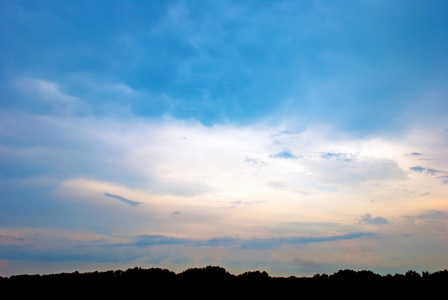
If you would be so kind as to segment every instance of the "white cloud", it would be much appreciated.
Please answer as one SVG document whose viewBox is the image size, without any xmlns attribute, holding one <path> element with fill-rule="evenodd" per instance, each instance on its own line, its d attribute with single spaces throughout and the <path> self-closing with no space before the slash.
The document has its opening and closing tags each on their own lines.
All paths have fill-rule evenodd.
<svg viewBox="0 0 448 300">
<path fill-rule="evenodd" d="M 300 131 L 279 125 L 253 124 L 249 126 L 217 125 L 208 128 L 193 120 L 181 121 L 169 118 L 121 120 L 72 117 L 38 117 L 22 113 L 18 119 L 10 115 L 2 119 L 2 127 L 7 123 L 10 136 L 23 137 L 27 142 L 18 146 L 2 145 L 5 159 L 12 159 L 59 185 L 53 197 L 58 201 L 77 204 L 79 209 L 92 205 L 105 210 L 112 218 L 96 219 L 101 226 L 119 232 L 129 232 L 138 227 L 141 234 L 155 234 L 210 238 L 217 235 L 272 237 L 274 227 L 280 222 L 333 222 L 343 224 L 352 224 L 368 211 L 389 221 L 404 213 L 413 214 L 432 205 L 434 209 L 443 209 L 443 184 L 434 176 L 423 177 L 409 171 L 420 157 L 407 155 L 415 151 L 432 154 L 436 166 L 438 154 L 408 142 L 408 136 L 398 139 L 375 138 L 365 139 L 354 138 L 327 128 L 310 128 Z M 128 206 L 104 196 L 105 192 L 141 203 L 138 207 Z M 27 125 L 51 133 L 42 138 L 30 138 L 32 130 Z M 293 159 L 280 159 L 274 156 L 286 150 L 297 157 Z M 120 216 L 126 223 L 114 223 Z M 426 197 L 415 197 L 429 191 Z"/>
<path fill-rule="evenodd" d="M 209 202 L 226 203 L 244 202 L 277 203 L 277 210 L 285 203 L 293 202 L 299 203 L 306 198 L 332 197 L 339 199 L 358 193 L 361 198 L 376 195 L 375 186 L 379 184 L 386 191 L 393 186 L 406 187 L 410 180 L 418 179 L 409 170 L 418 158 L 407 154 L 418 148 L 406 144 L 406 139 L 393 141 L 379 138 L 365 139 L 351 138 L 328 129 L 310 128 L 296 133 L 292 128 L 287 134 L 284 127 L 259 124 L 243 127 L 224 125 L 206 127 L 195 121 L 180 121 L 168 118 L 154 119 L 115 120 L 71 117 L 67 118 L 43 118 L 22 114 L 18 120 L 10 116 L 4 117 L 10 136 L 23 137 L 28 143 L 14 151 L 8 146 L 3 146 L 4 151 L 18 159 L 26 159 L 30 166 L 38 165 L 44 169 L 54 170 L 54 176 L 62 175 L 66 178 L 88 178 L 149 191 L 154 194 L 179 196 L 189 198 L 207 198 Z M 29 138 L 32 130 L 23 123 L 41 131 L 54 133 L 43 138 Z M 278 159 L 278 153 L 294 153 L 295 159 Z M 15 120 L 20 121 L 22 125 L 16 127 Z M 115 194 L 127 198 L 123 193 Z M 419 185 L 411 185 L 414 190 Z"/>
</svg>

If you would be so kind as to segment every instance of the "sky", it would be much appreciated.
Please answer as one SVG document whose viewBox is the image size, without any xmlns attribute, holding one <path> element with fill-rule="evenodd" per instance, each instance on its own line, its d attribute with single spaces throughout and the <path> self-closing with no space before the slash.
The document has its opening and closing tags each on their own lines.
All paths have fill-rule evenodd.
<svg viewBox="0 0 448 300">
<path fill-rule="evenodd" d="M 435 0 L 319 1 L 292 0 L 104 1 L 0 0 L 0 276 L 158 267 L 180 272 L 188 268 L 219 265 L 234 274 L 263 269 L 272 276 L 308 276 L 333 273 L 341 269 L 370 270 L 380 274 L 404 273 L 409 270 L 434 272 L 448 268 L 448 2 Z"/>
</svg>

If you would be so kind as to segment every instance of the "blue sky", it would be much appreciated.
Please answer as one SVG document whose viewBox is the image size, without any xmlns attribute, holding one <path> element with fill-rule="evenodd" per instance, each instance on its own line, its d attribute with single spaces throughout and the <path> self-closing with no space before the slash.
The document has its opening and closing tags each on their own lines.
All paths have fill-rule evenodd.
<svg viewBox="0 0 448 300">
<path fill-rule="evenodd" d="M 273 275 L 309 275 L 334 272 L 341 268 L 368 269 L 381 273 L 446 269 L 448 202 L 448 124 L 446 116 L 448 109 L 448 4 L 444 1 L 110 1 L 103 3 L 88 1 L 0 1 L 0 223 L 0 276 L 22 273 L 39 273 L 160 266 L 177 271 L 209 264 L 220 265 L 235 273 L 261 268 Z"/>
</svg>

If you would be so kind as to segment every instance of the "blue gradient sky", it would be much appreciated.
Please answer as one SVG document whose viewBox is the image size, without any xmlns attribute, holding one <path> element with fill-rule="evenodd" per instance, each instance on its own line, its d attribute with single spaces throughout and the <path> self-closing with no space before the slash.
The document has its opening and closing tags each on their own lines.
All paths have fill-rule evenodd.
<svg viewBox="0 0 448 300">
<path fill-rule="evenodd" d="M 46 273 L 158 266 L 176 271 L 208 265 L 219 265 L 236 274 L 250 270 L 264 270 L 273 275 L 309 275 L 334 272 L 342 268 L 369 269 L 382 274 L 446 269 L 447 265 L 448 233 L 448 2 L 442 1 L 110 1 L 0 1 L 0 277 L 23 273 Z"/>
</svg>

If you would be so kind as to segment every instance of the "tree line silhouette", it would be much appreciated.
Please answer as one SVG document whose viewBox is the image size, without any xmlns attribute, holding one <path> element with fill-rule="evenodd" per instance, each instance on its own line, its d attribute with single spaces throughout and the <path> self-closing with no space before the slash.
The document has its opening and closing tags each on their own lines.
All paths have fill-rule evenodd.
<svg viewBox="0 0 448 300">
<path fill-rule="evenodd" d="M 130 268 L 125 271 L 120 270 L 98 271 L 81 273 L 77 271 L 70 273 L 47 274 L 43 275 L 37 274 L 29 275 L 31 274 L 14 275 L 9 277 L 0 277 L 0 285 L 11 283 L 42 282 L 119 282 L 148 282 L 171 281 L 220 281 L 246 282 L 253 281 L 268 283 L 269 282 L 286 282 L 290 283 L 299 282 L 318 283 L 347 281 L 368 282 L 408 282 L 412 283 L 423 282 L 444 282 L 448 283 L 448 271 L 447 269 L 431 273 L 425 272 L 419 273 L 410 269 L 405 274 L 385 275 L 380 275 L 368 270 L 364 270 L 358 271 L 347 269 L 340 270 L 330 275 L 325 274 L 316 274 L 311 277 L 297 277 L 293 276 L 285 277 L 273 277 L 264 271 L 248 271 L 238 275 L 231 274 L 224 268 L 217 266 L 208 266 L 201 268 L 190 268 L 177 274 L 171 270 L 159 268 L 151 268 L 145 269 L 140 267 Z"/>
</svg>

